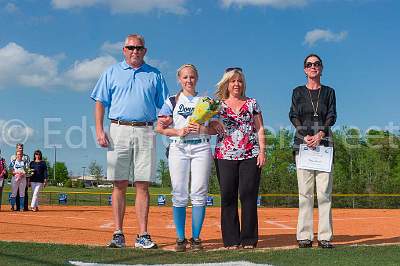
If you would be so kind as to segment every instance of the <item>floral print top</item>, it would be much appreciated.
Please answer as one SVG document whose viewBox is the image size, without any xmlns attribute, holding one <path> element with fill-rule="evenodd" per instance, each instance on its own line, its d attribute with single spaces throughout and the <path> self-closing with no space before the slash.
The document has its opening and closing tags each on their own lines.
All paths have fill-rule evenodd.
<svg viewBox="0 0 400 266">
<path fill-rule="evenodd" d="M 241 107 L 238 114 L 236 113 L 222 101 L 219 116 L 220 121 L 225 125 L 225 135 L 217 135 L 217 141 L 214 155 L 216 159 L 235 160 L 241 160 L 253 158 L 258 156 L 260 148 L 256 130 L 254 116 L 261 113 L 260 108 L 255 99 L 251 98 L 247 98 L 245 102 Z"/>
</svg>

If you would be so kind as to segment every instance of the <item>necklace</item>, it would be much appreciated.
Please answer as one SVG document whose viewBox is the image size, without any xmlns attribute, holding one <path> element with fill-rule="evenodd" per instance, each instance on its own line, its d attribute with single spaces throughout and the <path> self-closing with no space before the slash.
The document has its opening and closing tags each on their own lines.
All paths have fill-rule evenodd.
<svg viewBox="0 0 400 266">
<path fill-rule="evenodd" d="M 316 107 L 314 106 L 314 102 L 313 102 L 310 90 L 306 87 L 307 90 L 309 95 L 312 106 L 314 112 L 313 116 L 316 117 L 318 117 L 318 113 L 317 113 L 319 105 L 319 103 L 320 93 L 322 89 L 322 85 L 320 89 L 319 88 L 318 96 L 317 100 Z"/>
</svg>

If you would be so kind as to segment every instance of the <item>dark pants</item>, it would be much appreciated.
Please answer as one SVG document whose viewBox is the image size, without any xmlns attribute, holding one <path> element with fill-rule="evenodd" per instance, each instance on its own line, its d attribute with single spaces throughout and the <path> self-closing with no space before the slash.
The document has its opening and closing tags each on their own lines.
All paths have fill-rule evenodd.
<svg viewBox="0 0 400 266">
<path fill-rule="evenodd" d="M 28 182 L 27 180 L 27 184 L 25 188 L 24 206 L 24 210 L 27 211 L 29 210 L 28 205 L 29 205 L 28 198 Z M 20 204 L 19 189 L 17 190 L 16 199 L 16 211 L 19 211 L 20 209 Z"/>
<path fill-rule="evenodd" d="M 257 158 L 243 160 L 215 160 L 217 175 L 219 181 L 221 193 L 221 226 L 223 242 L 225 247 L 237 245 L 251 245 L 256 246 L 258 241 L 258 227 L 257 204 L 257 200 L 259 188 L 261 169 L 257 167 Z M 238 214 L 238 194 L 240 195 L 241 209 L 241 227 Z"/>
<path fill-rule="evenodd" d="M 5 183 L 5 179 L 3 182 L 3 186 L 0 187 L 0 211 L 1 209 L 2 201 L 2 197 L 3 187 L 6 182 Z"/>
</svg>

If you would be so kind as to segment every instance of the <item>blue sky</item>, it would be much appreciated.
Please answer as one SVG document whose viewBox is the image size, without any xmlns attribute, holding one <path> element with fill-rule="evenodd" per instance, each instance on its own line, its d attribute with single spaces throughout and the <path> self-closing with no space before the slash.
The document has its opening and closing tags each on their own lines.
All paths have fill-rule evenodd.
<svg viewBox="0 0 400 266">
<path fill-rule="evenodd" d="M 288 113 L 292 88 L 305 82 L 302 64 L 304 57 L 311 52 L 321 55 L 325 65 L 322 83 L 336 88 L 338 116 L 337 128 L 345 125 L 358 127 L 362 130 L 372 127 L 385 128 L 392 125 L 398 133 L 399 121 L 398 100 L 400 96 L 398 81 L 400 66 L 400 17 L 400 0 L 207 0 L 201 1 L 183 0 L 0 0 L 0 146 L 3 156 L 8 159 L 13 152 L 15 143 L 21 141 L 25 143 L 26 152 L 32 156 L 34 149 L 40 148 L 53 161 L 53 146 L 57 145 L 57 160 L 65 162 L 74 175 L 82 175 L 82 167 L 95 160 L 105 167 L 105 150 L 97 147 L 92 129 L 94 125 L 93 114 L 94 104 L 89 95 L 101 72 L 115 62 L 122 60 L 121 43 L 128 33 L 140 33 L 145 37 L 148 50 L 146 61 L 160 69 L 166 78 L 171 94 L 178 88 L 175 76 L 176 68 L 185 63 L 193 63 L 199 68 L 200 78 L 197 88 L 203 94 L 212 94 L 224 68 L 231 66 L 243 67 L 247 80 L 248 96 L 256 98 L 262 107 L 265 125 L 276 132 L 281 127 L 289 128 Z M 164 150 L 160 140 L 159 154 L 160 158 Z"/>
</svg>

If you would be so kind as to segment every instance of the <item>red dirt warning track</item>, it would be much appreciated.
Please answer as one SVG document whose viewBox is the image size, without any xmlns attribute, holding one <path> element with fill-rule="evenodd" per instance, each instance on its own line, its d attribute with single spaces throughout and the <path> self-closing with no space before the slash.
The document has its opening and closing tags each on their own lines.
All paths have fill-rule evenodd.
<svg viewBox="0 0 400 266">
<path fill-rule="evenodd" d="M 0 214 L 0 240 L 49 243 L 100 245 L 104 245 L 110 240 L 114 227 L 112 218 L 111 207 L 104 207 L 42 206 L 40 212 L 13 212 L 4 209 L 8 207 L 3 205 Z M 400 210 L 374 209 L 333 209 L 334 243 L 338 245 L 369 244 L 387 244 L 400 243 Z M 297 247 L 295 238 L 297 218 L 297 208 L 259 208 L 259 234 L 260 238 L 258 248 L 292 248 Z M 172 207 L 151 207 L 149 217 L 149 232 L 160 248 L 172 250 L 176 239 L 174 226 L 172 218 Z M 201 235 L 206 249 L 215 249 L 223 247 L 220 228 L 220 208 L 216 207 L 207 208 L 206 217 Z M 124 228 L 127 244 L 132 247 L 137 231 L 137 227 L 134 207 L 128 207 L 124 223 Z M 191 209 L 188 207 L 187 218 L 188 216 L 186 236 L 190 237 L 191 233 Z M 317 210 L 314 212 L 314 224 L 316 229 L 318 223 L 317 218 Z"/>
</svg>

